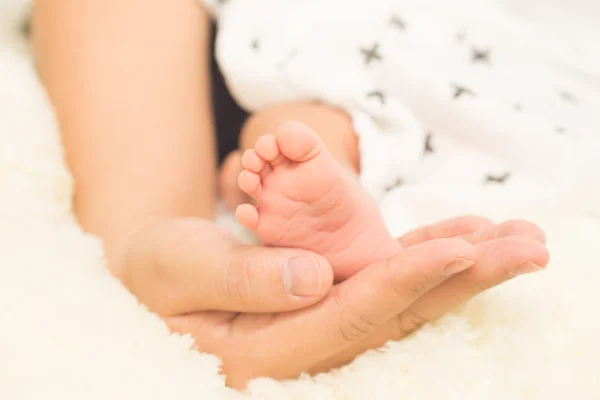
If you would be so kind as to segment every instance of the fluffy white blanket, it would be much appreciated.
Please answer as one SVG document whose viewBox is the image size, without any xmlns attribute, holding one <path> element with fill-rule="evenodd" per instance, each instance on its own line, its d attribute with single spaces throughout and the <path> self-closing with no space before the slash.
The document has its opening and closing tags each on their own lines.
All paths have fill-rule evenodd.
<svg viewBox="0 0 600 400">
<path fill-rule="evenodd" d="M 249 397 L 269 399 L 297 398 L 328 399 L 400 398 L 405 399 L 600 399 L 600 360 L 598 311 L 600 275 L 599 252 L 600 223 L 574 209 L 506 206 L 480 203 L 477 210 L 499 218 L 523 216 L 540 223 L 549 235 L 552 262 L 547 271 L 534 276 L 522 277 L 485 294 L 399 343 L 390 343 L 383 352 L 369 352 L 341 370 L 311 378 L 281 383 L 266 379 L 257 380 L 242 394 L 226 389 L 218 373 L 219 359 L 193 350 L 191 338 L 171 335 L 163 323 L 139 304 L 106 270 L 99 241 L 81 232 L 71 212 L 71 178 L 63 160 L 55 119 L 46 97 L 36 77 L 18 29 L 28 1 L 1 0 L 0 9 L 0 219 L 0 398 L 5 399 L 174 399 Z M 451 208 L 423 213 L 423 221 L 457 212 Z"/>
</svg>

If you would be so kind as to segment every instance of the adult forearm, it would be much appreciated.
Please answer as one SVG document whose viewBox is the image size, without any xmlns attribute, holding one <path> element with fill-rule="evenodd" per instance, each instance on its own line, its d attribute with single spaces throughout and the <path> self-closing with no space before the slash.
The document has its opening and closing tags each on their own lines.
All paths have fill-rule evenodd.
<svg viewBox="0 0 600 400">
<path fill-rule="evenodd" d="M 118 273 L 119 239 L 150 218 L 163 215 L 211 217 L 213 212 L 215 159 L 209 95 L 208 18 L 193 0 L 172 2 L 165 0 L 89 0 L 85 1 L 53 0 L 39 0 L 35 3 L 33 29 L 37 67 L 57 113 L 68 162 L 75 180 L 74 208 L 83 228 L 102 237 L 106 242 L 111 268 Z"/>
</svg>

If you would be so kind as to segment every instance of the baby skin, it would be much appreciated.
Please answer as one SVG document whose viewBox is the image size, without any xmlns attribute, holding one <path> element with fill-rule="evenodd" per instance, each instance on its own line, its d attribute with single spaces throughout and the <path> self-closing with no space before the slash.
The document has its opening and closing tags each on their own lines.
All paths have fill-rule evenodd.
<svg viewBox="0 0 600 400">
<path fill-rule="evenodd" d="M 325 257 L 333 266 L 336 281 L 343 281 L 374 262 L 390 258 L 402 250 L 400 243 L 389 235 L 375 202 L 366 191 L 362 189 L 354 172 L 341 165 L 328 151 L 318 135 L 311 128 L 296 122 L 286 122 L 281 125 L 274 135 L 264 135 L 257 140 L 254 148 L 245 151 L 241 161 L 243 169 L 238 178 L 239 188 L 254 200 L 255 204 L 241 204 L 236 211 L 237 218 L 242 225 L 254 232 L 266 245 L 310 250 Z"/>
</svg>

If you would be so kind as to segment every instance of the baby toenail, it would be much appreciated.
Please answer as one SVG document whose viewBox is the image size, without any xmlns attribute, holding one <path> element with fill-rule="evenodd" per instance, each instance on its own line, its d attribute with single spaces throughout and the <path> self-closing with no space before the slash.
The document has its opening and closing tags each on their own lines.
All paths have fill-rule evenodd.
<svg viewBox="0 0 600 400">
<path fill-rule="evenodd" d="M 320 271 L 317 260 L 311 256 L 301 256 L 292 258 L 288 260 L 284 267 L 284 283 L 286 291 L 290 294 L 296 296 L 308 297 L 318 295 L 321 290 L 322 283 Z"/>
</svg>

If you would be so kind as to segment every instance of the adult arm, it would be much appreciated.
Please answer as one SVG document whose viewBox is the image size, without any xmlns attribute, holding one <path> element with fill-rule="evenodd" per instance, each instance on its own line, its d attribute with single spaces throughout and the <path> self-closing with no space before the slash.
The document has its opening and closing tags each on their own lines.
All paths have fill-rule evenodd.
<svg viewBox="0 0 600 400">
<path fill-rule="evenodd" d="M 68 163 L 75 180 L 74 207 L 82 227 L 104 239 L 111 270 L 119 277 L 129 234 L 157 218 L 185 216 L 209 218 L 213 216 L 215 162 L 209 79 L 209 16 L 194 0 L 169 1 L 165 0 L 37 0 L 34 5 L 33 22 L 34 45 L 37 68 L 57 113 Z"/>
</svg>

